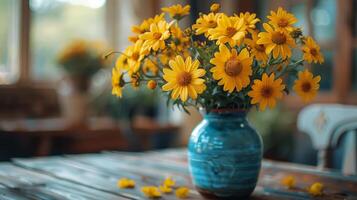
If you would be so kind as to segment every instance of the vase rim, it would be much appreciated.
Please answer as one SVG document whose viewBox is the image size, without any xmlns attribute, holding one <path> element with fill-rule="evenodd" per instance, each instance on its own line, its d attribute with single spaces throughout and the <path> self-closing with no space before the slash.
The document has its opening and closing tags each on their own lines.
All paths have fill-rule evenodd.
<svg viewBox="0 0 357 200">
<path fill-rule="evenodd" d="M 247 113 L 248 111 L 248 109 L 243 109 L 235 108 L 237 109 L 229 108 L 218 108 L 220 109 L 215 109 L 209 110 L 211 111 L 206 114 L 210 113 L 219 114 L 234 113 Z"/>
</svg>

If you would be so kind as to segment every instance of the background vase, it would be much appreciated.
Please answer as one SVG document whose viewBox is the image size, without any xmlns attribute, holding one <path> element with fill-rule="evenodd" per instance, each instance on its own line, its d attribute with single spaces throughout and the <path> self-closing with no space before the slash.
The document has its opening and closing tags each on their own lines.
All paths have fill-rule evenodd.
<svg viewBox="0 0 357 200">
<path fill-rule="evenodd" d="M 89 101 L 89 96 L 88 91 L 90 84 L 90 80 L 88 77 L 78 76 L 70 76 L 60 82 L 59 90 L 59 94 L 61 102 L 61 106 L 62 114 L 66 121 L 68 122 L 69 126 L 81 126 L 85 125 L 89 115 L 89 108 L 90 110 Z"/>
<path fill-rule="evenodd" d="M 204 115 L 203 120 L 193 131 L 188 144 L 188 153 L 189 165 L 193 183 L 198 190 L 203 196 L 215 198 L 244 198 L 249 196 L 253 191 L 256 185 L 261 166 L 262 154 L 262 141 L 260 136 L 251 126 L 246 119 L 246 112 L 212 112 Z"/>
</svg>

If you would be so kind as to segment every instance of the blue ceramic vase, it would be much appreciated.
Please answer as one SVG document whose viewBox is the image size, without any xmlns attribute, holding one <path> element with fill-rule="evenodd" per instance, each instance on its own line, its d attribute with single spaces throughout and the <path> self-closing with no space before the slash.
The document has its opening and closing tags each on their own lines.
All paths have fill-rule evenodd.
<svg viewBox="0 0 357 200">
<path fill-rule="evenodd" d="M 256 185 L 261 166 L 262 156 L 262 141 L 260 135 L 251 127 L 246 118 L 246 112 L 241 111 L 237 112 L 212 112 L 205 114 L 203 120 L 193 131 L 188 144 L 188 157 L 190 170 L 193 183 L 200 193 L 204 196 L 210 198 L 244 199 L 252 193 Z"/>
</svg>

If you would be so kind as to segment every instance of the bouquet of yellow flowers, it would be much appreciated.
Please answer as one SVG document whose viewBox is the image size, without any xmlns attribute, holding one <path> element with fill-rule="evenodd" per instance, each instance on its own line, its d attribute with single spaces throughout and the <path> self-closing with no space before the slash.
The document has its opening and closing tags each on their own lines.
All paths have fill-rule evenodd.
<svg viewBox="0 0 357 200">
<path fill-rule="evenodd" d="M 290 92 L 285 80 L 295 80 L 292 89 L 306 102 L 311 100 L 315 97 L 319 87 L 320 76 L 315 76 L 304 67 L 304 63 L 323 63 L 324 59 L 319 46 L 311 37 L 302 35 L 302 30 L 294 25 L 297 21 L 294 15 L 281 8 L 276 11 L 271 11 L 267 22 L 262 24 L 263 31 L 257 30 L 257 24 L 261 22 L 254 13 L 247 12 L 229 16 L 219 11 L 219 4 L 212 4 L 210 14 L 201 14 L 194 24 L 183 31 L 177 23 L 184 17 L 189 14 L 190 6 L 175 5 L 161 10 L 169 14 L 170 22 L 166 21 L 163 13 L 145 20 L 140 24 L 132 27 L 133 35 L 129 39 L 133 44 L 121 52 L 112 71 L 112 93 L 118 96 L 122 96 L 122 90 L 128 83 L 137 88 L 141 83 L 146 83 L 149 89 L 154 89 L 158 86 L 168 98 L 168 103 L 172 103 L 185 110 L 187 106 L 201 107 L 209 111 L 217 109 L 229 109 L 246 110 L 253 106 L 259 106 L 260 110 L 274 107 L 279 99 Z"/>
<path fill-rule="evenodd" d="M 102 56 L 107 50 L 104 44 L 100 42 L 96 41 L 89 41 L 81 39 L 73 41 L 69 44 L 59 53 L 58 58 L 58 63 L 70 76 L 81 77 L 86 77 L 90 78 L 101 69 L 108 65 L 107 61 Z"/>
</svg>

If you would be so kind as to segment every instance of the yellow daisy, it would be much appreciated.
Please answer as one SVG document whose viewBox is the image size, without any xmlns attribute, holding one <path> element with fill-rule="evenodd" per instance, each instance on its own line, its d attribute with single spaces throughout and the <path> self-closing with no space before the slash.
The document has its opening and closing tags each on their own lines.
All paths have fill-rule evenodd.
<svg viewBox="0 0 357 200">
<path fill-rule="evenodd" d="M 122 74 L 117 68 L 113 68 L 112 71 L 112 94 L 118 96 L 118 97 L 122 97 L 123 82 L 122 78 Z"/>
<path fill-rule="evenodd" d="M 165 91 L 172 91 L 171 95 L 172 99 L 176 99 L 179 97 L 184 103 L 189 97 L 192 99 L 196 99 L 198 95 L 204 91 L 206 87 L 204 83 L 206 81 L 202 78 L 205 74 L 205 69 L 198 68 L 200 64 L 198 60 L 192 61 L 191 57 L 187 57 L 185 61 L 183 60 L 182 56 L 176 56 L 175 60 L 170 60 L 169 65 L 171 69 L 165 68 L 163 70 L 163 78 L 167 83 L 161 88 Z"/>
<path fill-rule="evenodd" d="M 118 57 L 116 61 L 115 66 L 118 70 L 127 70 L 129 69 L 128 58 L 127 54 L 126 53 L 128 52 L 124 52 L 124 54 L 122 54 Z"/>
<path fill-rule="evenodd" d="M 209 37 L 209 35 L 208 31 L 212 29 L 217 27 L 217 21 L 220 15 L 221 14 L 209 13 L 208 15 L 204 14 L 199 17 L 196 21 L 196 23 L 192 25 L 193 30 L 195 30 L 195 34 L 198 35 L 203 34 L 207 37 Z"/>
<path fill-rule="evenodd" d="M 264 22 L 263 26 L 266 31 L 267 32 L 262 32 L 258 34 L 259 40 L 258 38 L 257 44 L 262 44 L 266 46 L 266 53 L 269 54 L 273 51 L 273 57 L 276 59 L 279 55 L 284 59 L 291 57 L 291 51 L 290 47 L 294 47 L 295 46 L 295 42 L 293 38 L 287 33 L 283 31 L 279 31 L 272 28 L 269 24 L 265 23 Z"/>
<path fill-rule="evenodd" d="M 324 58 L 320 51 L 320 47 L 317 44 L 311 37 L 307 37 L 304 41 L 304 45 L 302 48 L 303 54 L 304 52 L 303 59 L 310 63 L 315 62 L 313 63 L 317 63 L 317 62 L 321 64 L 324 62 Z"/>
<path fill-rule="evenodd" d="M 302 98 L 304 102 L 308 102 L 312 100 L 316 95 L 318 90 L 319 90 L 319 83 L 321 79 L 321 77 L 319 76 L 313 77 L 313 74 L 307 70 L 306 70 L 302 72 L 300 71 L 298 74 L 298 78 L 294 83 L 293 90 Z"/>
<path fill-rule="evenodd" d="M 182 5 L 178 4 L 177 5 L 169 6 L 171 7 L 166 7 L 162 8 L 162 11 L 167 12 L 170 16 L 172 18 L 179 20 L 184 16 L 188 15 L 190 10 L 190 5 L 185 5 L 187 6 L 182 7 Z"/>
<path fill-rule="evenodd" d="M 132 28 L 132 32 L 138 34 L 142 34 L 146 32 L 150 31 L 150 25 L 154 23 L 158 23 L 160 21 L 164 20 L 164 13 L 159 14 L 161 15 L 156 15 L 152 18 L 147 19 L 143 21 L 140 25 L 133 26 Z"/>
<path fill-rule="evenodd" d="M 250 32 L 254 30 L 255 30 L 256 26 L 255 24 L 260 21 L 257 17 L 256 19 L 256 14 L 254 13 L 244 12 L 246 13 L 241 13 L 239 14 L 239 18 L 243 18 L 244 20 L 244 22 L 248 32 Z"/>
<path fill-rule="evenodd" d="M 266 109 L 267 105 L 270 108 L 274 108 L 276 104 L 276 100 L 282 98 L 285 86 L 286 85 L 282 84 L 282 80 L 281 77 L 275 80 L 275 76 L 273 72 L 269 77 L 265 72 L 262 77 L 262 80 L 254 80 L 254 85 L 253 83 L 252 90 L 247 94 L 252 98 L 251 100 L 251 104 L 258 104 L 259 102 L 259 107 L 262 111 Z"/>
<path fill-rule="evenodd" d="M 169 24 L 165 21 L 158 21 L 160 22 L 151 24 L 150 29 L 150 31 L 143 34 L 139 36 L 139 38 L 145 41 L 143 45 L 143 49 L 146 50 L 150 51 L 151 49 L 155 51 L 159 50 L 160 49 L 164 49 L 165 47 L 165 40 L 169 38 L 170 36 L 169 28 Z"/>
<path fill-rule="evenodd" d="M 144 42 L 142 40 L 138 40 L 134 45 L 130 46 L 126 49 L 126 54 L 128 57 L 128 62 L 127 60 L 130 69 L 128 70 L 134 73 L 138 71 L 140 67 L 141 62 L 144 57 L 147 53 L 147 51 L 143 51 L 142 49 L 143 45 Z"/>
<path fill-rule="evenodd" d="M 223 14 L 221 14 L 221 15 L 217 21 L 217 27 L 213 29 L 208 30 L 209 35 L 210 35 L 209 39 L 212 40 L 217 40 L 216 44 L 223 44 L 228 43 L 232 47 L 236 45 L 240 45 L 243 40 L 245 36 L 246 31 L 246 27 L 244 24 L 244 19 L 243 19 L 236 17 L 229 17 Z"/>
<path fill-rule="evenodd" d="M 293 24 L 294 24 L 298 21 L 297 20 L 293 14 L 289 13 L 285 10 L 282 8 L 280 6 L 276 12 L 272 11 L 271 11 L 269 16 L 266 17 L 270 20 L 269 23 L 269 24 L 273 25 L 273 26 L 276 30 L 283 31 L 291 32 L 294 29 Z"/>
<path fill-rule="evenodd" d="M 257 31 L 253 31 L 251 34 L 252 38 L 250 39 L 246 39 L 245 42 L 249 47 L 252 55 L 254 55 L 254 56 L 257 61 L 261 61 L 264 65 L 267 62 L 268 58 L 268 56 L 265 51 L 266 50 L 265 45 L 261 44 L 257 44 L 258 36 L 258 35 Z"/>
<path fill-rule="evenodd" d="M 229 91 L 231 94 L 235 88 L 238 92 L 250 84 L 250 80 L 249 76 L 252 75 L 252 67 L 251 67 L 253 60 L 250 56 L 248 51 L 245 47 L 238 55 L 236 49 L 229 50 L 223 43 L 219 47 L 219 52 L 215 52 L 214 57 L 210 61 L 214 66 L 209 70 L 213 73 L 213 77 L 215 80 L 219 80 L 218 84 L 223 86 L 224 91 Z"/>
</svg>

